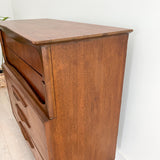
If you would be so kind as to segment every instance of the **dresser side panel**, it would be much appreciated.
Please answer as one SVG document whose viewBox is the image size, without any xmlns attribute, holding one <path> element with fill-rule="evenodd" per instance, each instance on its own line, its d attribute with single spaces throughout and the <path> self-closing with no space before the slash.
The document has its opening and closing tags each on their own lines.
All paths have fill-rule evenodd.
<svg viewBox="0 0 160 160">
<path fill-rule="evenodd" d="M 50 159 L 59 160 L 61 159 L 66 160 L 114 160 L 116 145 L 121 101 L 125 64 L 128 34 L 119 35 L 87 40 L 53 44 L 51 48 L 52 52 L 52 58 L 54 77 L 54 82 L 56 102 L 57 115 L 56 119 L 47 122 L 46 126 Z"/>
</svg>

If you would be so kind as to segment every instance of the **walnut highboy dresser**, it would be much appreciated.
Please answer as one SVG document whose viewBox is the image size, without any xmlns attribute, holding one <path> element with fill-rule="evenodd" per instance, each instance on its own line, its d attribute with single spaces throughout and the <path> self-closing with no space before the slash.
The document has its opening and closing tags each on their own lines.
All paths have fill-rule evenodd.
<svg viewBox="0 0 160 160">
<path fill-rule="evenodd" d="M 12 107 L 13 113 L 25 138 L 34 154 L 36 160 L 114 160 L 118 128 L 120 109 L 125 63 L 128 35 L 133 30 L 95 25 L 48 19 L 38 19 L 36 20 L 22 20 L 8 21 L 0 23 L 0 37 L 5 63 L 3 66 Z"/>
</svg>

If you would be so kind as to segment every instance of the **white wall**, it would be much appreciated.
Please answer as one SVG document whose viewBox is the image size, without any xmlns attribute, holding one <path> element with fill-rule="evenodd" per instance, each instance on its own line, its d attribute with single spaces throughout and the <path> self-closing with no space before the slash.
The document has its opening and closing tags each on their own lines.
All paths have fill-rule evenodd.
<svg viewBox="0 0 160 160">
<path fill-rule="evenodd" d="M 6 16 L 13 18 L 12 6 L 11 5 L 11 0 L 0 0 L 0 16 L 1 16 L 8 17 Z M 2 57 L 1 44 L 0 46 L 0 69 L 1 67 L 2 61 Z"/>
<path fill-rule="evenodd" d="M 62 0 L 29 0 L 25 1 L 19 0 L 13 0 L 13 8 L 15 19 L 32 18 L 38 18 L 43 17 L 61 19 L 92 23 L 130 28 L 134 29 L 134 32 L 130 35 L 128 49 L 128 53 L 126 67 L 124 86 L 122 106 L 118 142 L 118 153 L 120 153 L 118 160 L 122 160 L 122 155 L 128 160 L 159 160 L 160 158 L 159 150 L 160 142 L 160 84 L 160 12 L 159 8 L 160 4 L 159 0 L 123 0 L 119 1 L 115 0 Z"/>
<path fill-rule="evenodd" d="M 47 8 L 50 8 L 51 9 L 53 5 L 53 3 L 52 0 L 12 0 L 12 2 L 14 17 L 16 19 L 31 19 L 48 17 L 49 9 Z M 52 4 L 49 3 L 51 3 L 52 1 Z"/>
</svg>

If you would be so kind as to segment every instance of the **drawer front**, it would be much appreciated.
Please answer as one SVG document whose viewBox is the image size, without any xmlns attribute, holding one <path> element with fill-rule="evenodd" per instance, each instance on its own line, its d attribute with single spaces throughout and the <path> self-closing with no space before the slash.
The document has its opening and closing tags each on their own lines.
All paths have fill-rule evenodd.
<svg viewBox="0 0 160 160">
<path fill-rule="evenodd" d="M 6 50 L 11 49 L 14 53 L 15 54 L 23 60 L 29 65 L 31 66 L 38 72 L 42 75 L 43 73 L 43 69 L 42 64 L 41 55 L 40 51 L 36 48 L 30 45 L 19 42 L 11 38 L 4 33 L 3 32 L 3 37 L 5 45 Z"/>
<path fill-rule="evenodd" d="M 18 116 L 16 110 L 16 104 L 15 106 L 16 102 L 12 96 L 11 100 L 12 104 L 11 107 L 12 105 L 12 110 L 17 122 L 19 125 L 22 133 L 25 139 L 28 143 L 32 152 L 33 153 L 36 160 L 44 160 L 38 150 L 31 137 L 23 125 L 20 118 Z M 10 96 L 11 98 L 11 95 Z"/>
<path fill-rule="evenodd" d="M 43 160 L 43 159 L 36 147 L 29 134 L 26 130 L 22 123 L 19 121 L 18 123 L 20 127 L 22 133 L 25 139 L 28 143 L 33 153 L 36 160 Z"/>
<path fill-rule="evenodd" d="M 38 111 L 38 107 L 36 103 L 33 104 L 33 101 L 30 100 L 31 97 L 29 95 L 24 89 L 19 82 L 12 78 L 13 76 L 14 75 L 11 76 L 7 73 L 5 69 L 4 69 L 8 87 L 10 99 L 11 100 L 12 108 L 14 115 L 18 123 L 20 122 L 23 126 L 28 134 L 30 135 L 28 139 L 29 143 L 32 149 L 32 145 L 30 142 L 31 140 L 29 139 L 32 139 L 37 148 L 41 155 L 42 155 L 43 159 L 48 160 L 48 154 L 46 138 L 45 129 L 45 123 L 48 119 L 47 118 L 41 110 Z"/>
<path fill-rule="evenodd" d="M 39 74 L 28 65 L 21 59 L 16 55 L 14 54 L 12 50 L 8 49 L 6 53 L 6 57 L 9 63 L 17 69 L 23 76 L 29 84 L 30 84 L 34 91 L 42 102 L 44 103 L 45 101 L 45 84 L 43 83 L 42 76 Z"/>
<path fill-rule="evenodd" d="M 17 100 L 16 102 L 16 98 L 12 95 L 14 94 L 9 94 L 11 102 L 12 110 L 17 122 L 19 125 L 22 133 L 25 139 L 28 143 L 31 149 L 31 150 L 33 153 L 36 160 L 43 160 L 43 159 L 37 148 L 28 132 L 27 133 L 27 129 L 25 129 L 23 120 L 21 120 L 21 119 L 18 115 L 18 114 L 17 106 L 19 106 Z M 11 86 L 11 84 L 7 78 L 8 89 L 10 90 Z"/>
</svg>

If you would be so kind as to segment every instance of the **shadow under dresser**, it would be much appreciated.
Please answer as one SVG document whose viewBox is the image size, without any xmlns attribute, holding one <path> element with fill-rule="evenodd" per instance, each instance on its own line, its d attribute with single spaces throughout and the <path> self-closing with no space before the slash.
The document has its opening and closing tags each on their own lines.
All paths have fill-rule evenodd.
<svg viewBox="0 0 160 160">
<path fill-rule="evenodd" d="M 48 19 L 36 19 L 34 20 L 13 20 L 0 23 L 0 37 L 4 59 L 3 69 L 5 74 L 10 99 L 13 113 L 25 139 L 28 143 L 34 155 L 36 160 L 114 160 L 115 156 L 116 145 L 122 92 L 128 36 L 132 30 L 119 28 L 95 25 L 65 21 Z"/>
</svg>

